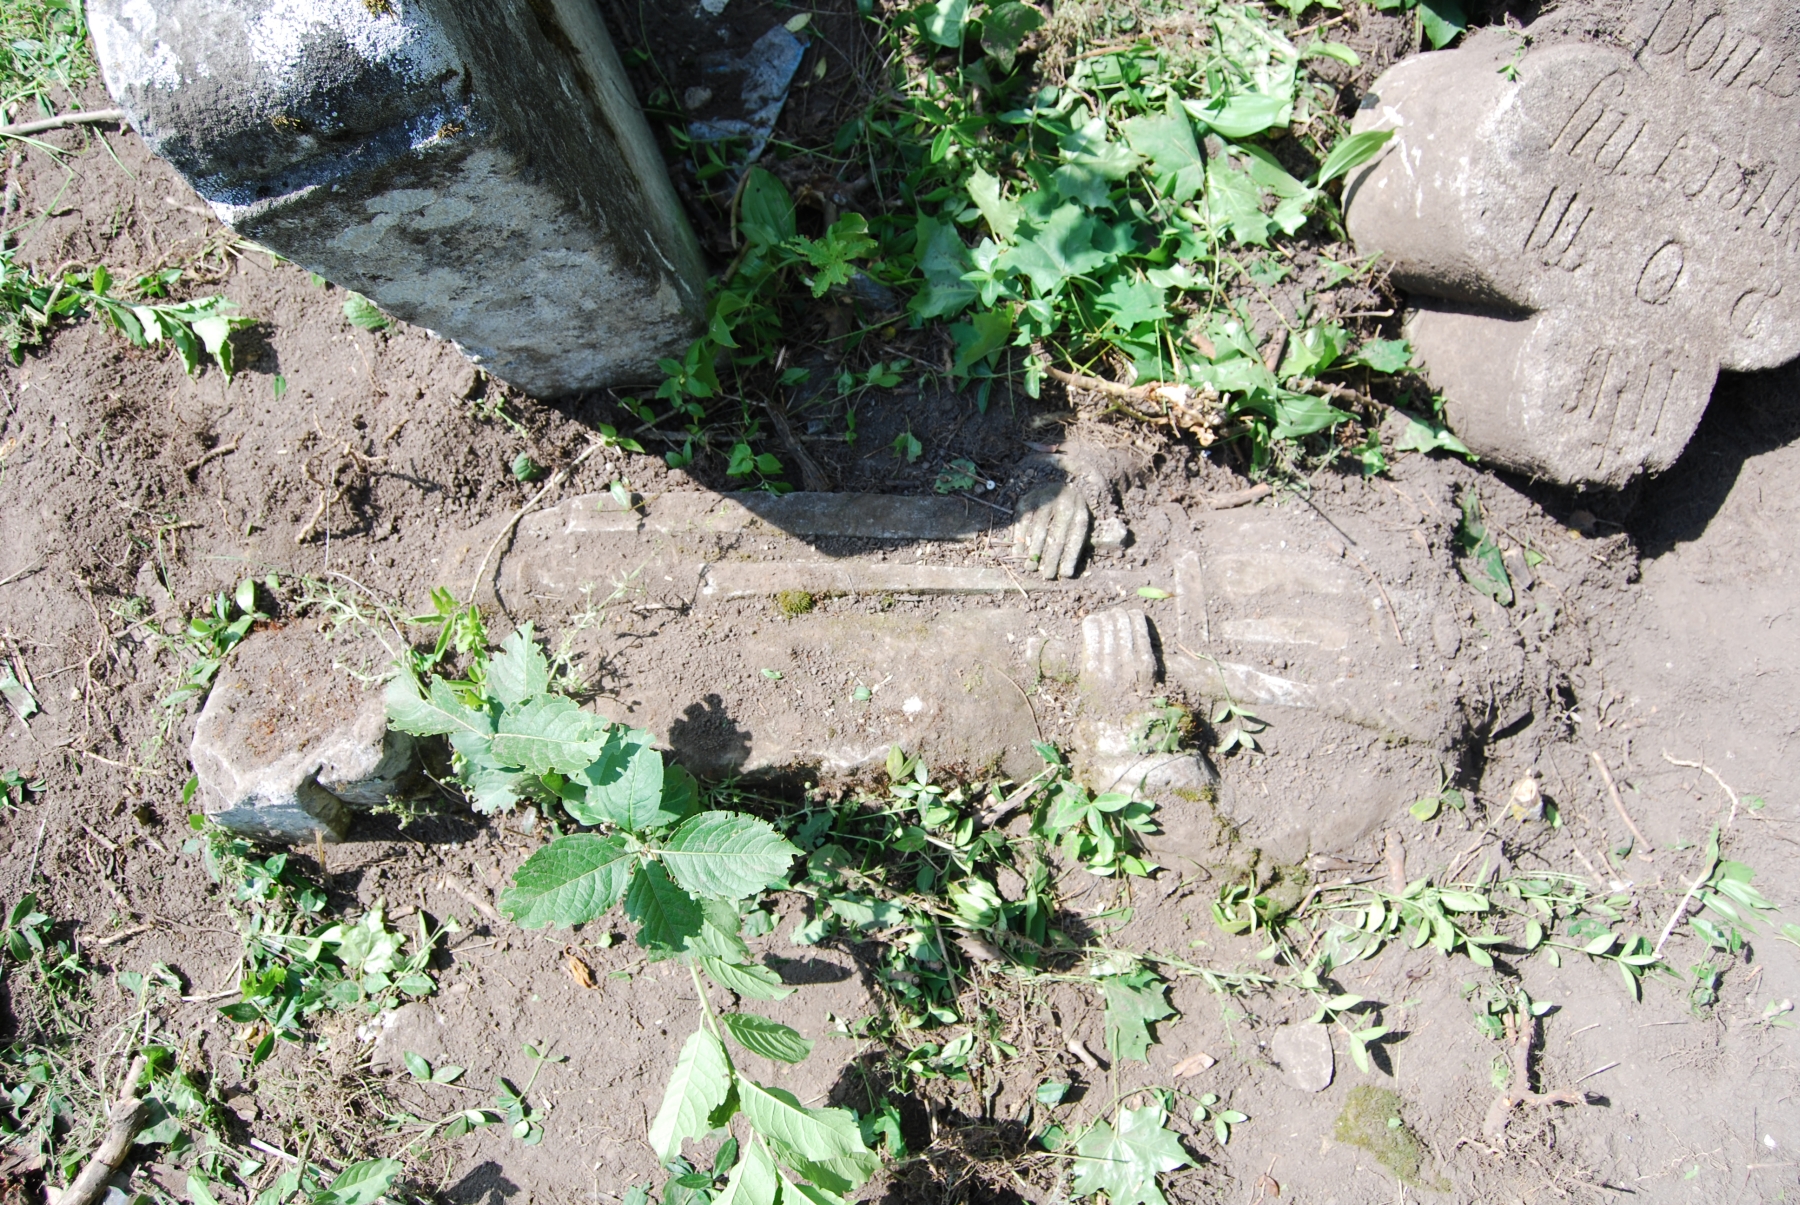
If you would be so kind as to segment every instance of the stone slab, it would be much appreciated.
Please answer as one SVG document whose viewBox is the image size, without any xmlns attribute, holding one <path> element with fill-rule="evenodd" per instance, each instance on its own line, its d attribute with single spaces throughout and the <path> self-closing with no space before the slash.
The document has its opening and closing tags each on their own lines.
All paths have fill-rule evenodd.
<svg viewBox="0 0 1800 1205">
<path fill-rule="evenodd" d="M 1528 46 L 1498 29 L 1456 50 L 1406 59 L 1376 80 L 1354 127 L 1397 131 L 1383 155 L 1347 182 L 1347 225 L 1362 253 L 1380 253 L 1418 305 L 1406 328 L 1459 436 L 1486 459 L 1562 482 L 1616 486 L 1674 463 L 1698 423 L 1719 372 L 1775 368 L 1800 354 L 1800 219 L 1800 14 L 1792 0 L 1633 0 L 1625 45 L 1584 42 Z"/>
<path fill-rule="evenodd" d="M 378 805 L 398 789 L 414 761 L 414 738 L 388 729 L 381 689 L 363 683 L 337 667 L 333 653 L 338 651 L 310 626 L 296 625 L 250 634 L 222 668 L 198 719 L 190 750 L 205 814 L 230 831 L 260 840 L 298 844 L 342 841 L 350 825 L 352 808 Z"/>
<path fill-rule="evenodd" d="M 582 495 L 522 520 L 522 530 L 535 534 L 642 533 L 676 534 L 768 531 L 798 537 L 828 537 L 941 542 L 968 542 L 1007 524 L 998 512 L 961 498 L 797 492 L 779 496 L 762 492 L 718 493 L 685 492 L 656 495 L 627 510 L 609 494 Z"/>
<path fill-rule="evenodd" d="M 541 396 L 659 377 L 658 359 L 682 354 L 702 321 L 705 273 L 702 257 L 595 4 L 585 0 L 93 0 L 87 11 L 107 86 L 153 151 L 170 161 L 226 224 L 408 321 L 448 336 L 493 374 Z"/>
</svg>

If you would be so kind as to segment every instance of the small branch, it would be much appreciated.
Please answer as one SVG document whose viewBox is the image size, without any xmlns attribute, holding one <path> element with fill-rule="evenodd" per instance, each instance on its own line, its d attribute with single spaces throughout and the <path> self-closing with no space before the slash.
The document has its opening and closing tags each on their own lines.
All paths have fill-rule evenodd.
<svg viewBox="0 0 1800 1205">
<path fill-rule="evenodd" d="M 1274 491 L 1274 487 L 1266 482 L 1243 490 L 1227 493 L 1198 496 L 1195 501 L 1213 510 L 1222 510 L 1238 508 L 1248 505 L 1270 496 Z"/>
<path fill-rule="evenodd" d="M 1306 393 L 1331 400 L 1377 408 L 1381 408 L 1381 403 L 1370 395 L 1350 388 L 1321 381 L 1311 378 L 1297 378 L 1288 383 L 1288 387 L 1293 389 L 1297 392 Z"/>
<path fill-rule="evenodd" d="M 0 126 L 0 136 L 23 136 L 83 124 L 123 123 L 128 115 L 121 109 L 105 109 L 65 114 L 29 122 Z"/>
<path fill-rule="evenodd" d="M 43 570 L 46 565 L 39 564 L 0 579 L 0 586 L 7 585 L 30 576 Z"/>
<path fill-rule="evenodd" d="M 191 479 L 200 468 L 214 460 L 234 453 L 240 448 L 242 436 L 240 435 L 228 445 L 221 445 L 210 450 L 185 466 L 183 471 Z"/>
<path fill-rule="evenodd" d="M 90 948 L 97 948 L 111 945 L 120 942 L 153 930 L 155 926 L 150 924 L 145 924 L 126 929 L 96 939 L 86 940 L 83 944 Z"/>
<path fill-rule="evenodd" d="M 1625 807 L 1606 762 L 1597 751 L 1590 751 L 1591 758 L 1599 768 L 1613 804 L 1636 840 L 1638 855 L 1646 861 L 1652 861 L 1653 848 L 1634 822 Z"/>
<path fill-rule="evenodd" d="M 1488 1111 L 1483 1126 L 1483 1134 L 1493 1145 L 1501 1143 L 1512 1110 L 1518 1106 L 1571 1105 L 1584 1105 L 1588 1102 L 1585 1093 L 1571 1089 L 1541 1094 L 1530 1090 L 1530 1062 L 1537 1021 L 1527 1012 L 1519 1019 L 1512 1051 L 1512 1089 L 1494 1100 Z"/>
<path fill-rule="evenodd" d="M 138 1133 L 149 1118 L 149 1105 L 136 1096 L 137 1085 L 147 1065 L 145 1057 L 139 1054 L 132 1062 L 125 1078 L 121 1096 L 109 1114 L 109 1129 L 87 1164 L 67 1190 L 57 1198 L 58 1205 L 94 1205 L 104 1192 L 107 1182 L 124 1162 Z"/>
<path fill-rule="evenodd" d="M 1113 381 L 1050 367 L 1046 371 L 1051 377 L 1066 385 L 1130 401 L 1143 401 L 1149 398 L 1148 388 L 1126 386 Z"/>
</svg>

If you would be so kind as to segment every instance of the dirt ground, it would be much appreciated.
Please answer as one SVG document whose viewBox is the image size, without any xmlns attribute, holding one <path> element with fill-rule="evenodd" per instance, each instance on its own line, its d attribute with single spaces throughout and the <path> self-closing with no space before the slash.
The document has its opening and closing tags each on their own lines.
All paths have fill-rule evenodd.
<svg viewBox="0 0 1800 1205">
<path fill-rule="evenodd" d="M 327 1015 L 319 1039 L 250 1070 L 238 1029 L 215 1011 L 233 983 L 240 942 L 197 855 L 184 852 L 191 706 L 162 707 L 180 666 L 151 630 L 184 622 L 215 592 L 264 573 L 421 608 L 433 586 L 466 591 L 455 549 L 478 546 L 538 489 L 509 471 L 521 452 L 551 469 L 571 461 L 595 423 L 634 424 L 607 395 L 548 405 L 483 379 L 447 344 L 408 327 L 372 334 L 345 321 L 342 293 L 235 241 L 132 134 L 111 129 L 48 135 L 71 153 L 66 168 L 35 152 L 14 161 L 22 206 L 5 217 L 28 263 L 107 262 L 121 278 L 176 262 L 258 320 L 240 339 L 240 373 L 186 376 L 170 355 L 134 351 L 94 321 L 64 328 L 0 378 L 0 658 L 26 671 L 43 712 L 25 723 L 1 711 L 0 764 L 44 784 L 1 812 L 0 900 L 34 890 L 97 970 L 86 1027 L 99 1043 L 138 1009 L 118 973 L 169 967 L 186 995 L 162 1019 L 229 1109 L 233 1132 L 291 1151 L 306 1131 L 342 1161 L 403 1148 L 382 1117 L 469 1107 L 496 1075 L 526 1078 L 525 1042 L 567 1057 L 539 1076 L 546 1140 L 524 1147 L 497 1126 L 432 1148 L 413 1179 L 442 1200 L 490 1205 L 613 1200 L 658 1171 L 643 1137 L 695 1008 L 686 974 L 594 929 L 528 933 L 500 920 L 494 906 L 507 877 L 543 840 L 518 817 L 373 818 L 316 864 L 336 907 L 460 917 L 464 927 L 434 965 L 438 994 L 381 1016 Z M 1638 909 L 1627 927 L 1654 937 L 1697 869 L 1710 828 L 1775 903 L 1800 920 L 1800 798 L 1790 777 L 1799 725 L 1800 368 L 1722 382 L 1701 431 L 1676 469 L 1625 498 L 1576 497 L 1451 460 L 1403 456 L 1384 482 L 1328 473 L 1316 481 L 1309 538 L 1332 557 L 1347 534 L 1393 591 L 1408 628 L 1382 670 L 1441 679 L 1430 615 L 1451 613 L 1464 654 L 1446 691 L 1462 718 L 1450 740 L 1410 744 L 1310 712 L 1280 712 L 1255 756 L 1221 758 L 1220 816 L 1197 806 L 1164 813 L 1167 870 L 1132 885 L 1065 876 L 1062 906 L 1072 923 L 1108 927 L 1112 945 L 1255 970 L 1260 942 L 1221 934 L 1209 905 L 1253 848 L 1323 878 L 1495 867 L 1629 885 Z M 908 1144 L 928 1154 L 875 1181 L 868 1200 L 1050 1200 L 1057 1159 L 1026 1151 L 1034 1090 L 1048 1077 L 1077 1084 L 1059 1121 L 1071 1131 L 1203 1053 L 1217 1064 L 1183 1083 L 1250 1115 L 1223 1147 L 1203 1133 L 1188 1144 L 1202 1164 L 1165 1180 L 1172 1201 L 1271 1199 L 1326 1205 L 1402 1200 L 1766 1202 L 1800 1198 L 1800 1038 L 1773 1007 L 1800 996 L 1800 950 L 1766 935 L 1724 968 L 1716 1006 L 1695 1005 L 1690 970 L 1708 951 L 1684 930 L 1637 1003 L 1604 960 L 1522 958 L 1515 968 L 1544 1017 L 1538 1085 L 1588 1091 L 1589 1106 L 1524 1110 L 1501 1151 L 1482 1137 L 1501 1048 L 1471 1021 L 1487 977 L 1466 961 L 1397 948 L 1344 971 L 1342 990 L 1389 1003 L 1376 1070 L 1363 1076 L 1339 1048 L 1333 1086 L 1305 1092 L 1270 1053 L 1280 1025 L 1307 1020 L 1311 1005 L 1278 992 L 1217 993 L 1198 977 L 1178 978 L 1148 1066 L 1088 1067 L 1068 1042 L 1103 1048 L 1095 994 L 1072 982 L 1013 989 L 1000 1024 L 1021 1055 L 991 1084 L 941 1085 L 904 1108 Z M 1203 499 L 1246 484 L 1232 467 L 1120 425 L 1074 421 L 1063 398 L 997 404 L 984 416 L 955 394 L 914 387 L 866 399 L 861 444 L 811 443 L 835 489 L 922 494 L 952 458 L 974 459 L 1008 508 L 1034 483 L 1045 444 L 1088 441 L 1125 463 L 1104 503 L 1141 537 L 1098 567 L 1145 565 L 1226 540 L 1245 512 L 1211 512 Z M 609 706 L 754 715 L 754 680 L 731 693 L 732 648 L 780 619 L 759 599 L 722 607 L 705 630 L 690 616 L 616 613 L 587 628 L 568 600 L 516 606 L 608 668 Z M 801 990 L 765 1010 L 820 1043 L 798 1068 L 756 1067 L 804 1099 L 863 1106 L 880 1071 L 875 1049 L 848 1025 L 877 1008 L 865 948 L 790 943 L 805 902 L 784 896 L 774 933 L 751 944 Z M 1513 545 L 1543 552 L 1529 599 L 1503 612 L 1461 581 L 1451 553 L 1455 493 L 1472 487 Z M 1401 1184 L 1370 1152 L 1334 1137 L 1354 1087 L 1390 1088 L 1425 1152 L 1419 1185 Z M 615 479 L 647 497 L 726 485 L 718 460 L 671 472 L 657 456 L 611 451 L 581 463 L 559 496 L 604 492 Z M 1106 599 L 1077 590 L 1029 603 L 1044 629 L 1071 632 Z M 1562 814 L 1558 829 L 1510 819 L 1506 795 L 1529 772 Z M 1406 810 L 1449 769 L 1471 805 L 1421 825 Z M 27 1039 L 46 1014 L 9 979 L 0 985 L 7 1036 Z M 406 1051 L 467 1067 L 466 1087 L 415 1084 L 400 1061 Z M 997 604 L 925 599 L 899 604 L 923 620 Z M 926 445 L 916 465 L 886 450 L 904 428 Z M 1033 707 L 1059 739 L 1054 682 Z M 596 989 L 570 977 L 571 952 L 593 968 Z M 930 553 L 974 565 L 991 552 L 950 548 Z M 181 1172 L 152 1169 L 178 1198 Z"/>
</svg>

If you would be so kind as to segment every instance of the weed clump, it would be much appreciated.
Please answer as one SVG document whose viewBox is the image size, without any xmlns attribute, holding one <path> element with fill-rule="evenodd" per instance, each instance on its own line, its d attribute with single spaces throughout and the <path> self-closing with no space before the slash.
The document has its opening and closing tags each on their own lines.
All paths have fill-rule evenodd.
<svg viewBox="0 0 1800 1205">
<path fill-rule="evenodd" d="M 816 606 L 815 596 L 809 592 L 801 590 L 780 591 L 776 596 L 776 605 L 783 615 L 789 618 L 793 618 L 813 612 Z"/>
<path fill-rule="evenodd" d="M 1423 1147 L 1401 1118 L 1402 1098 L 1394 1092 L 1365 1084 L 1353 1088 L 1334 1125 L 1334 1137 L 1337 1141 L 1362 1148 L 1406 1184 L 1436 1188 L 1440 1185 L 1423 1185 L 1422 1177 Z"/>
</svg>

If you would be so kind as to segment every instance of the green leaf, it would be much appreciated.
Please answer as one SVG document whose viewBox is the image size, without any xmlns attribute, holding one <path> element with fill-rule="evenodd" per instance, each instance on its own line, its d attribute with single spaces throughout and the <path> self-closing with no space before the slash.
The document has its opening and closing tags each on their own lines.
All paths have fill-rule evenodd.
<svg viewBox="0 0 1800 1205">
<path fill-rule="evenodd" d="M 386 315 L 367 298 L 358 293 L 351 292 L 343 304 L 342 311 L 347 320 L 359 328 L 371 331 L 381 331 L 392 325 L 392 320 Z"/>
<path fill-rule="evenodd" d="M 1150 1024 L 1177 1015 L 1164 996 L 1168 986 L 1150 970 L 1141 968 L 1129 974 L 1105 976 L 1097 980 L 1105 1001 L 1105 1039 L 1107 1047 L 1115 1059 L 1127 1058 L 1148 1063 L 1147 1051 L 1153 1040 L 1149 1028 Z"/>
<path fill-rule="evenodd" d="M 1004 71 L 1013 70 L 1019 48 L 1026 36 L 1044 24 L 1044 18 L 1037 10 L 1017 0 L 1002 0 L 1002 3 L 990 3 L 981 17 L 981 44 L 984 51 L 999 63 Z"/>
<path fill-rule="evenodd" d="M 1182 102 L 1185 109 L 1195 120 L 1201 121 L 1225 138 L 1242 139 L 1263 133 L 1272 128 L 1288 124 L 1292 117 L 1292 99 L 1252 92 L 1243 92 L 1217 99 L 1203 105 L 1191 100 Z"/>
<path fill-rule="evenodd" d="M 729 962 L 719 957 L 702 957 L 702 967 L 717 985 L 742 997 L 765 1000 L 781 1000 L 792 994 L 795 989 L 785 986 L 777 973 L 766 966 Z"/>
<path fill-rule="evenodd" d="M 953 316 L 965 309 L 977 297 L 977 290 L 962 278 L 973 267 L 968 250 L 954 224 L 921 215 L 917 222 L 916 254 L 920 273 L 927 282 L 924 288 L 908 307 L 921 318 Z"/>
<path fill-rule="evenodd" d="M 486 682 L 489 693 L 507 707 L 522 705 L 530 698 L 548 692 L 550 673 L 548 662 L 535 642 L 532 624 L 526 623 L 509 636 L 502 646 L 502 651 L 489 659 Z"/>
<path fill-rule="evenodd" d="M 1055 209 L 1041 222 L 1022 222 L 1017 231 L 1018 242 L 1004 251 L 996 260 L 1000 266 L 1021 272 L 1029 278 L 1040 296 L 1054 296 L 1069 278 L 1088 274 L 1103 266 L 1112 258 L 1109 253 L 1096 249 L 1095 242 L 1100 224 L 1078 205 L 1068 204 Z"/>
<path fill-rule="evenodd" d="M 558 695 L 542 695 L 515 709 L 503 712 L 494 736 L 493 749 L 496 757 L 509 764 L 521 766 L 539 776 L 554 773 L 573 776 L 599 759 L 605 747 L 606 722 L 600 717 L 582 710 L 571 699 Z"/>
<path fill-rule="evenodd" d="M 1004 241 L 1012 241 L 1024 215 L 1021 207 L 1017 202 L 1003 198 L 1001 181 L 980 168 L 976 168 L 969 178 L 968 191 L 971 198 L 985 219 L 994 235 Z M 921 219 L 921 230 L 926 219 Z"/>
<path fill-rule="evenodd" d="M 1108 314 L 1117 326 L 1127 331 L 1142 323 L 1164 320 L 1169 316 L 1163 289 L 1145 281 L 1133 281 L 1125 274 L 1113 280 L 1106 291 L 1095 297 L 1095 303 L 1100 310 Z"/>
<path fill-rule="evenodd" d="M 1366 343 L 1350 357 L 1350 363 L 1364 365 L 1379 373 L 1392 374 L 1402 372 L 1410 365 L 1413 353 L 1409 341 L 1402 340 L 1376 340 Z"/>
<path fill-rule="evenodd" d="M 1167 1115 L 1160 1106 L 1152 1104 L 1136 1110 L 1120 1109 L 1117 1128 L 1099 1120 L 1077 1143 L 1074 1164 L 1073 1194 L 1078 1198 L 1105 1192 L 1109 1205 L 1168 1205 L 1157 1184 L 1157 1175 L 1194 1165 L 1175 1134 L 1163 1127 Z"/>
<path fill-rule="evenodd" d="M 1428 822 L 1436 818 L 1441 810 L 1443 802 L 1441 794 L 1420 798 L 1409 809 L 1411 815 L 1420 822 Z"/>
<path fill-rule="evenodd" d="M 38 704 L 28 689 L 19 682 L 12 668 L 7 668 L 0 677 L 0 694 L 13 709 L 23 723 L 39 710 Z"/>
<path fill-rule="evenodd" d="M 679 827 L 658 855 L 675 882 L 692 894 L 738 900 L 778 884 L 785 884 L 789 866 L 800 851 L 763 820 L 728 812 L 716 811 L 693 816 Z"/>
<path fill-rule="evenodd" d="M 714 1115 L 729 1099 L 733 1078 L 732 1069 L 725 1049 L 717 1037 L 702 1027 L 687 1039 L 667 1086 L 660 1109 L 649 1129 L 648 1140 L 660 1163 L 667 1163 L 681 1153 L 681 1143 L 687 1139 L 698 1139 L 715 1128 Z"/>
<path fill-rule="evenodd" d="M 746 1013 L 726 1013 L 720 1019 L 733 1039 L 748 1050 L 763 1057 L 792 1064 L 799 1064 L 811 1053 L 814 1043 L 789 1027 L 758 1015 Z"/>
<path fill-rule="evenodd" d="M 744 1150 L 742 1157 L 733 1169 L 724 1189 L 716 1199 L 715 1205 L 776 1205 L 783 1195 L 783 1182 L 766 1148 L 761 1143 L 751 1142 Z M 670 1198 L 665 1194 L 665 1203 Z"/>
<path fill-rule="evenodd" d="M 954 48 L 962 46 L 964 30 L 970 19 L 970 0 L 941 0 L 920 10 L 920 28 L 925 37 L 942 47 Z"/>
<path fill-rule="evenodd" d="M 1443 890 L 1438 897 L 1446 909 L 1453 912 L 1478 913 L 1487 911 L 1491 903 L 1486 896 L 1479 893 Z"/>
<path fill-rule="evenodd" d="M 403 1055 L 403 1060 L 409 1071 L 417 1081 L 430 1082 L 432 1077 L 432 1070 L 429 1062 L 415 1052 L 405 1051 Z"/>
<path fill-rule="evenodd" d="M 1418 0 L 1418 14 L 1422 27 L 1435 49 L 1441 49 L 1466 30 L 1467 24 L 1462 0 Z"/>
<path fill-rule="evenodd" d="M 1365 131 L 1342 138 L 1327 156 L 1319 171 L 1314 185 L 1320 187 L 1373 159 L 1392 138 L 1397 131 L 1390 129 Z"/>
<path fill-rule="evenodd" d="M 1395 452 L 1413 451 L 1423 453 L 1443 450 L 1469 457 L 1474 456 L 1466 445 L 1444 426 L 1433 419 L 1416 417 L 1404 411 L 1396 411 L 1408 420 L 1406 428 L 1395 444 Z"/>
<path fill-rule="evenodd" d="M 1225 156 L 1209 161 L 1206 171 L 1206 190 L 1202 199 L 1208 224 L 1242 243 L 1267 247 L 1272 224 L 1262 211 L 1262 192 L 1246 171 L 1231 167 Z"/>
<path fill-rule="evenodd" d="M 564 928 L 590 921 L 606 913 L 625 893 L 639 859 L 619 836 L 603 837 L 593 834 L 573 834 L 559 838 L 537 851 L 513 875 L 513 886 L 502 895 L 499 908 L 523 928 L 540 928 L 553 924 Z"/>
<path fill-rule="evenodd" d="M 640 946 L 661 952 L 679 953 L 687 940 L 702 933 L 703 919 L 700 902 L 672 882 L 661 863 L 652 862 L 647 864 L 632 878 L 625 897 L 625 914 L 640 926 L 637 941 Z"/>
<path fill-rule="evenodd" d="M 833 1193 L 850 1193 L 867 1181 L 879 1166 L 879 1158 L 864 1144 L 855 1116 L 843 1108 L 807 1109 L 789 1092 L 739 1079 L 741 1109 L 756 1131 L 765 1139 L 784 1164 Z"/>
<path fill-rule="evenodd" d="M 669 797 L 665 789 L 668 783 L 662 754 L 648 744 L 648 734 L 615 734 L 616 738 L 608 741 L 602 753 L 590 759 L 590 764 L 571 776 L 571 782 L 586 788 L 583 801 L 569 804 L 570 813 L 583 823 L 594 824 L 609 822 L 634 833 L 676 822 L 682 814 L 664 806 Z"/>
<path fill-rule="evenodd" d="M 1129 146 L 1109 141 L 1107 122 L 1102 118 L 1097 117 L 1060 139 L 1063 164 L 1051 176 L 1060 194 L 1092 209 L 1106 205 L 1112 183 L 1126 179 L 1142 160 Z"/>
<path fill-rule="evenodd" d="M 1291 341 L 1277 376 L 1286 381 L 1299 377 L 1314 377 L 1332 367 L 1343 354 L 1349 338 L 1348 331 L 1334 324 L 1325 324 L 1310 328 Z"/>
<path fill-rule="evenodd" d="M 954 324 L 949 330 L 958 348 L 953 367 L 953 374 L 965 377 L 977 363 L 990 358 L 1007 344 L 1013 331 L 1014 315 L 1010 308 L 1001 308 L 973 314 L 969 322 Z"/>
<path fill-rule="evenodd" d="M 403 1163 L 393 1159 L 373 1159 L 352 1164 L 339 1173 L 326 1191 L 311 1197 L 312 1205 L 370 1205 L 388 1191 L 403 1169 Z"/>
<path fill-rule="evenodd" d="M 464 732 L 485 737 L 493 733 L 493 722 L 487 714 L 466 707 L 442 678 L 433 677 L 428 696 L 421 697 L 418 681 L 409 672 L 405 672 L 388 683 L 384 697 L 390 726 L 416 736 L 449 735 Z"/>
<path fill-rule="evenodd" d="M 797 232 L 794 204 L 786 187 L 780 180 L 763 168 L 753 167 L 746 175 L 739 213 L 739 230 L 753 246 L 767 248 L 777 246 L 795 237 Z"/>
<path fill-rule="evenodd" d="M 1153 164 L 1158 192 L 1175 203 L 1185 203 L 1198 194 L 1204 183 L 1205 166 L 1189 117 L 1172 94 L 1165 114 L 1128 119 L 1123 124 L 1130 147 Z"/>
</svg>

